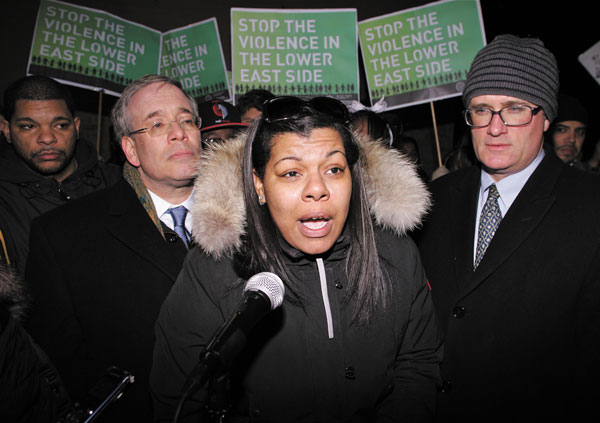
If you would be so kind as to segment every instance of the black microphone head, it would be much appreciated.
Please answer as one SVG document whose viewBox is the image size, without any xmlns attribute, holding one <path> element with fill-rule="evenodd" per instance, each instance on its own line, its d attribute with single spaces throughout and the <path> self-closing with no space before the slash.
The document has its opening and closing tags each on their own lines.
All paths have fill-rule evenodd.
<svg viewBox="0 0 600 423">
<path fill-rule="evenodd" d="M 265 294 L 269 298 L 271 305 L 271 310 L 273 310 L 281 305 L 283 301 L 285 291 L 283 282 L 276 274 L 269 272 L 262 272 L 253 276 L 248 280 L 244 289 L 244 292 L 249 291 L 259 291 Z"/>
</svg>

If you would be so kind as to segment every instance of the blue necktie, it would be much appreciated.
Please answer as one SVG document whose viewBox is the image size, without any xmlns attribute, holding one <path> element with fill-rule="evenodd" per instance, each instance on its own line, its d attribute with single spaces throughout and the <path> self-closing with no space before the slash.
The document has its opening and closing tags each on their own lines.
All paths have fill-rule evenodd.
<svg viewBox="0 0 600 423">
<path fill-rule="evenodd" d="M 478 239 L 477 244 L 476 257 L 474 265 L 474 270 L 478 266 L 484 255 L 499 225 L 502 218 L 498 202 L 499 193 L 495 184 L 491 184 L 489 188 L 488 197 L 484 205 L 481 213 L 478 231 Z"/>
<path fill-rule="evenodd" d="M 179 206 L 174 208 L 170 208 L 167 210 L 171 215 L 173 219 L 174 223 L 174 230 L 180 238 L 184 241 L 185 245 L 189 248 L 190 238 L 187 230 L 185 227 L 185 218 L 187 214 L 188 210 L 183 206 Z"/>
</svg>

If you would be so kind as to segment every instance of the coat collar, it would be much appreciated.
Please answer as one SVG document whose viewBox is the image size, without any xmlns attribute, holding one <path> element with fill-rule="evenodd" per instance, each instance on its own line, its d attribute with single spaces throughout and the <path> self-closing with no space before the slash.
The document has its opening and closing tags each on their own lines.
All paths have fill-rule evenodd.
<svg viewBox="0 0 600 423">
<path fill-rule="evenodd" d="M 483 259 L 477 269 L 466 273 L 470 276 L 462 294 L 466 295 L 475 289 L 513 254 L 531 234 L 541 222 L 551 208 L 555 201 L 554 190 L 563 165 L 561 161 L 548 153 L 538 167 L 531 176 L 517 197 L 495 233 L 493 240 L 489 246 Z M 474 224 L 469 228 L 463 230 L 463 235 L 471 232 L 470 240 L 467 235 L 458 245 L 463 247 L 462 251 L 470 251 L 470 256 L 461 258 L 461 263 L 470 262 L 472 267 L 472 254 L 474 230 Z M 471 201 L 471 209 L 475 210 L 475 202 Z M 460 267 L 458 271 L 466 271 L 466 266 Z M 471 248 L 466 248 L 466 242 L 470 243 Z"/>
<path fill-rule="evenodd" d="M 242 157 L 247 133 L 242 133 L 238 137 L 216 146 L 205 152 L 199 163 L 194 191 L 193 224 L 192 232 L 196 242 L 205 252 L 216 257 L 233 252 L 241 246 L 241 238 L 245 231 L 245 209 L 242 184 Z M 430 205 L 430 197 L 426 186 L 418 175 L 416 167 L 399 152 L 384 145 L 378 141 L 355 135 L 365 160 L 363 166 L 366 187 L 372 216 L 377 224 L 402 235 L 418 226 Z"/>
<path fill-rule="evenodd" d="M 111 188 L 111 196 L 109 200 L 109 214 L 115 218 L 108 225 L 108 229 L 112 236 L 128 247 L 136 254 L 161 271 L 174 281 L 181 269 L 182 259 L 176 255 L 167 243 L 146 212 L 133 189 L 125 180 L 121 180 Z"/>
<path fill-rule="evenodd" d="M 453 191 L 448 194 L 456 200 L 451 203 L 452 209 L 448 211 L 452 222 L 467 222 L 464 224 L 455 224 L 450 231 L 451 237 L 454 241 L 452 245 L 454 246 L 453 257 L 456 257 L 456 276 L 454 280 L 462 285 L 457 287 L 459 291 L 463 288 L 465 280 L 471 280 L 466 275 L 470 276 L 473 272 L 473 253 L 477 207 L 476 206 L 478 199 L 481 169 L 477 167 L 473 167 L 465 170 L 452 186 Z"/>
</svg>

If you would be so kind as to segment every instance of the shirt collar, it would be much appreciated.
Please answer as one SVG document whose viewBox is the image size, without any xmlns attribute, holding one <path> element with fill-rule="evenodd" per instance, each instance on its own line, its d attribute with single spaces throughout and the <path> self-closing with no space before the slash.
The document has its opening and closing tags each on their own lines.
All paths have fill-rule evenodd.
<svg viewBox="0 0 600 423">
<path fill-rule="evenodd" d="M 500 196 L 500 201 L 504 203 L 507 210 L 510 207 L 529 178 L 543 159 L 545 155 L 543 148 L 538 155 L 527 167 L 516 173 L 509 175 L 497 182 L 493 179 L 491 175 L 483 170 L 481 171 L 480 194 L 480 198 L 486 198 L 485 192 L 491 184 L 495 183 Z"/>
<path fill-rule="evenodd" d="M 172 204 L 166 201 L 150 190 L 148 190 L 153 202 L 158 216 L 160 217 L 170 208 L 179 206 L 183 205 L 188 211 L 192 209 L 191 208 L 193 203 L 193 190 L 190 195 L 186 200 L 179 204 Z"/>
</svg>

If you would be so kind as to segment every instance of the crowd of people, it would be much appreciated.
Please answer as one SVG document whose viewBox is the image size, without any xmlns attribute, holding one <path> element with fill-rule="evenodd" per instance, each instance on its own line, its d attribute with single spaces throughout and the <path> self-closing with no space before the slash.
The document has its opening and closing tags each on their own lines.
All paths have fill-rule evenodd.
<svg viewBox="0 0 600 423">
<path fill-rule="evenodd" d="M 322 422 L 482 422 L 593 421 L 600 415 L 594 401 L 600 393 L 600 240 L 598 154 L 583 162 L 582 150 L 590 117 L 577 98 L 560 93 L 558 62 L 541 40 L 501 34 L 480 50 L 472 64 L 463 90 L 465 138 L 444 161 L 444 170 L 430 177 L 421 167 L 417 140 L 403 134 L 379 112 L 363 107 L 353 109 L 333 98 L 276 96 L 266 90 L 252 90 L 234 104 L 218 99 L 198 104 L 175 79 L 148 74 L 127 86 L 112 109 L 114 132 L 126 161 L 120 166 L 99 161 L 92 145 L 79 138 L 80 121 L 68 88 L 40 74 L 17 79 L 4 93 L 0 148 L 0 422 L 78 422 L 79 411 L 97 408 L 113 389 L 106 375 L 122 374 L 135 377 L 95 420 L 99 422 L 175 421 Z M 283 301 L 256 315 L 246 290 L 255 277 L 266 272 L 282 283 Z"/>
</svg>

